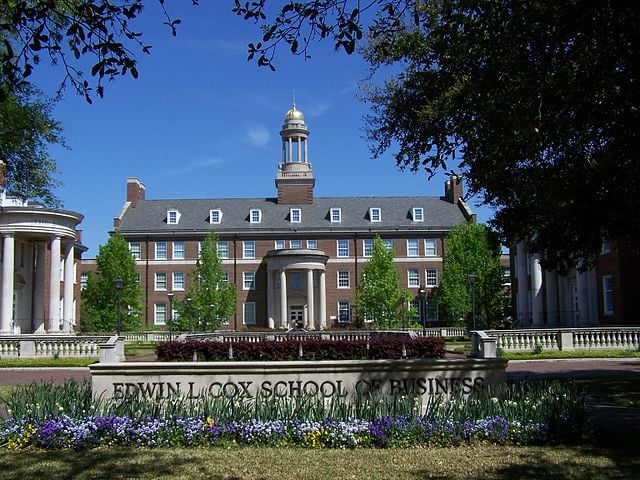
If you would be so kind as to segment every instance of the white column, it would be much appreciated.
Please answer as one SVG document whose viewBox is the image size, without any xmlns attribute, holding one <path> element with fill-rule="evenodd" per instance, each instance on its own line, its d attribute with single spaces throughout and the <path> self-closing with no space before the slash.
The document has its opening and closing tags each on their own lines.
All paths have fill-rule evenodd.
<svg viewBox="0 0 640 480">
<path fill-rule="evenodd" d="M 319 274 L 319 321 L 321 330 L 325 330 L 327 326 L 326 317 L 326 290 L 325 271 L 320 269 Z"/>
<path fill-rule="evenodd" d="M 15 248 L 14 237 L 12 234 L 8 234 L 3 237 L 3 252 L 2 275 L 2 285 L 0 311 L 0 333 L 5 334 L 9 334 L 13 333 L 12 329 L 13 311 L 14 279 L 14 258 L 15 254 L 14 249 Z"/>
<path fill-rule="evenodd" d="M 286 272 L 284 268 L 280 272 L 280 328 L 288 328 L 288 320 L 287 297 L 287 293 Z"/>
<path fill-rule="evenodd" d="M 547 317 L 549 322 L 549 326 L 558 326 L 560 322 L 560 312 L 558 298 L 557 275 L 555 271 L 546 271 L 545 276 L 546 304 Z"/>
<path fill-rule="evenodd" d="M 48 333 L 60 333 L 59 327 L 60 321 L 60 314 L 59 310 L 60 302 L 60 263 L 61 253 L 60 249 L 61 245 L 61 240 L 60 236 L 56 235 L 51 242 L 50 271 L 49 298 L 49 310 L 48 315 L 49 321 L 47 327 Z"/>
<path fill-rule="evenodd" d="M 535 254 L 532 256 L 531 273 L 531 286 L 533 298 L 533 308 L 532 317 L 534 326 L 539 326 L 543 325 L 543 309 L 544 307 L 542 285 L 542 269 L 540 261 L 540 255 Z"/>
<path fill-rule="evenodd" d="M 307 298 L 308 312 L 307 327 L 305 328 L 312 329 L 316 329 L 316 322 L 314 314 L 314 306 L 315 298 L 314 300 L 313 279 L 313 275 L 314 273 L 312 269 L 308 269 L 307 272 Z"/>
<path fill-rule="evenodd" d="M 35 245 L 36 251 L 35 258 L 36 256 L 36 264 L 33 305 L 33 333 L 43 334 L 46 333 L 45 318 L 45 270 L 45 258 L 46 244 L 39 243 Z"/>
<path fill-rule="evenodd" d="M 309 163 L 308 160 L 308 139 L 304 139 L 304 161 L 305 163 Z"/>
<path fill-rule="evenodd" d="M 521 241 L 517 245 L 517 259 L 516 270 L 518 290 L 517 301 L 517 308 L 518 318 L 520 322 L 520 327 L 525 328 L 529 326 L 528 290 L 529 287 L 527 271 L 527 253 L 525 243 Z"/>
<path fill-rule="evenodd" d="M 297 161 L 301 163 L 303 161 L 302 158 L 302 149 L 301 138 L 299 137 L 297 137 Z"/>
<path fill-rule="evenodd" d="M 577 281 L 578 312 L 578 326 L 584 326 L 588 324 L 590 318 L 588 294 L 588 275 L 584 272 L 576 271 Z"/>
<path fill-rule="evenodd" d="M 74 327 L 73 323 L 75 319 L 73 310 L 74 302 L 74 246 L 72 241 L 65 246 L 64 269 L 64 308 L 63 315 L 64 319 L 63 330 L 64 333 L 69 333 L 73 331 Z"/>
<path fill-rule="evenodd" d="M 272 329 L 275 327 L 274 312 L 274 288 L 273 281 L 274 271 L 270 270 L 267 270 L 267 306 L 268 324 L 268 328 Z"/>
<path fill-rule="evenodd" d="M 292 163 L 293 161 L 293 152 L 292 139 L 290 136 L 288 139 L 288 158 L 288 162 Z"/>
</svg>

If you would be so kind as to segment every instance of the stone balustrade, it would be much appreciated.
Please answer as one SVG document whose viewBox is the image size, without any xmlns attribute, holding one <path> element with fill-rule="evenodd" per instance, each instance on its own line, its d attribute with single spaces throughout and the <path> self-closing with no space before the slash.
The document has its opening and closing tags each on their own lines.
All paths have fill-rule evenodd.
<svg viewBox="0 0 640 480">
<path fill-rule="evenodd" d="M 58 336 L 50 335 L 16 335 L 12 336 L 4 336 L 0 337 L 0 358 L 41 358 L 64 357 L 99 357 L 101 345 L 106 343 L 109 339 L 109 335 L 91 336 L 78 336 L 62 335 Z"/>
</svg>

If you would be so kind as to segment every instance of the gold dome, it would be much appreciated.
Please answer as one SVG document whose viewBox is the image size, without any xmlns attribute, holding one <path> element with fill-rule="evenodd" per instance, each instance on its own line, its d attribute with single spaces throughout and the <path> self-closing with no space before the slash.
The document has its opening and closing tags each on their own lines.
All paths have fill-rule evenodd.
<svg viewBox="0 0 640 480">
<path fill-rule="evenodd" d="M 288 110 L 285 116 L 285 122 L 289 120 L 299 120 L 304 121 L 304 117 L 302 112 L 296 109 L 296 107 L 295 102 L 293 106 L 290 110 Z"/>
</svg>

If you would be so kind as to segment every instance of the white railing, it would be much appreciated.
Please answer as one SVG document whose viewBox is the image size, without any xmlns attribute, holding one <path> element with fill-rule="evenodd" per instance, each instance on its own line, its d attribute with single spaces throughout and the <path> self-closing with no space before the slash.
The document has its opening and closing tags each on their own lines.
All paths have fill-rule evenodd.
<svg viewBox="0 0 640 480">
<path fill-rule="evenodd" d="M 68 335 L 64 336 L 44 335 L 13 335 L 0 337 L 0 357 L 5 358 L 26 358 L 79 357 L 99 357 L 100 345 L 105 343 L 109 340 L 109 335 L 91 336 L 78 336 Z"/>
<path fill-rule="evenodd" d="M 531 351 L 538 347 L 544 350 L 610 349 L 618 349 L 635 350 L 640 349 L 640 328 L 632 327 L 603 327 L 599 328 L 579 328 L 545 329 L 503 330 L 487 330 L 485 334 L 496 338 L 497 348 L 506 351 Z"/>
</svg>

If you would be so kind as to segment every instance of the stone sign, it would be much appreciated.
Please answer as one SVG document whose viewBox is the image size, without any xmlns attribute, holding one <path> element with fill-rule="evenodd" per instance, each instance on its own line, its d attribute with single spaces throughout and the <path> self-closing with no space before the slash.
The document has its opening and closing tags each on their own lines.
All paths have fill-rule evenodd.
<svg viewBox="0 0 640 480">
<path fill-rule="evenodd" d="M 176 396 L 195 398 L 202 396 L 248 399 L 259 397 L 291 398 L 310 395 L 323 398 L 342 397 L 373 392 L 422 396 L 423 404 L 430 396 L 460 393 L 466 395 L 485 386 L 497 386 L 504 382 L 507 361 L 499 359 L 444 359 L 440 360 L 376 360 L 342 361 L 232 362 L 167 362 L 95 364 L 91 366 L 93 396 L 105 398 L 123 398 L 127 396 L 139 396 L 160 400 Z"/>
</svg>

